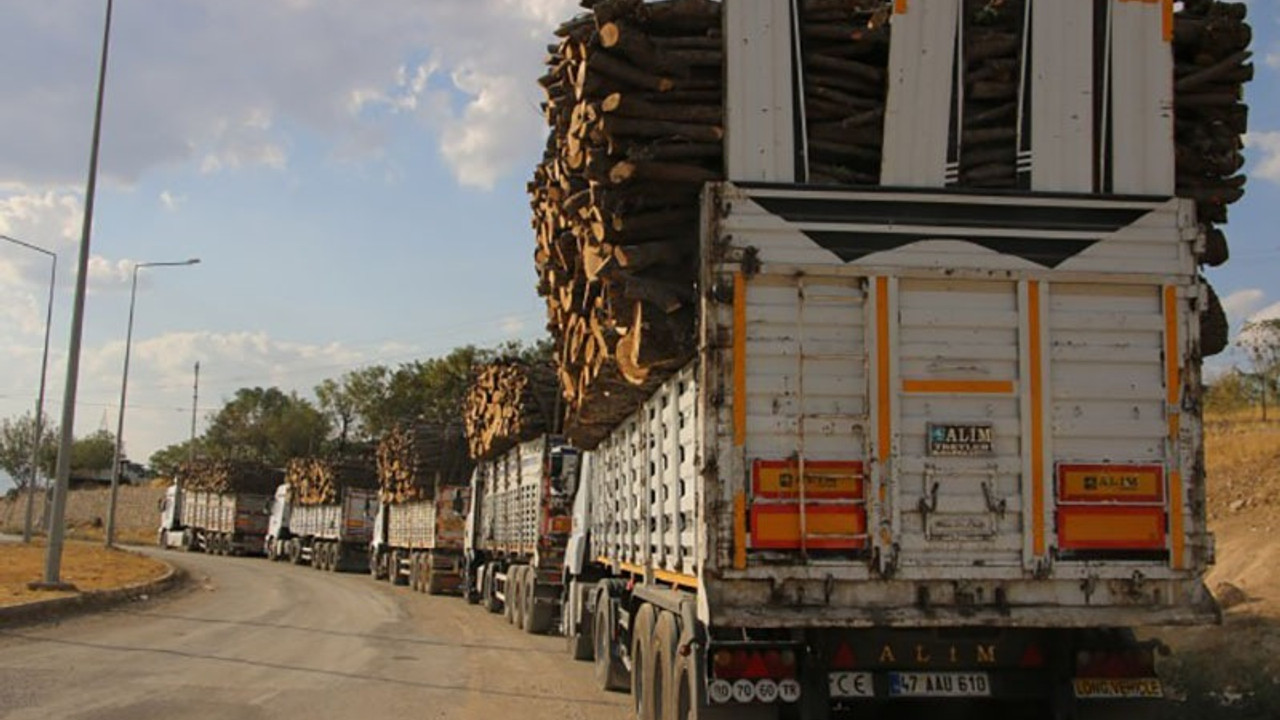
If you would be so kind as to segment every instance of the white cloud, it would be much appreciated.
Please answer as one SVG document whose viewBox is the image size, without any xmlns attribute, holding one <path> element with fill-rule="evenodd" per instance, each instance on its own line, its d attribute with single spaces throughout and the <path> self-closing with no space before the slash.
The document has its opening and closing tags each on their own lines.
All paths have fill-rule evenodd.
<svg viewBox="0 0 1280 720">
<path fill-rule="evenodd" d="M 1256 151 L 1259 155 L 1256 163 L 1250 171 L 1251 175 L 1275 182 L 1280 182 L 1280 130 L 1269 132 L 1249 132 L 1244 138 L 1246 148 Z"/>
<path fill-rule="evenodd" d="M 1222 304 L 1230 325 L 1234 326 L 1252 315 L 1265 301 L 1266 294 L 1263 290 L 1255 288 L 1246 288 L 1232 293 L 1221 300 Z"/>
<path fill-rule="evenodd" d="M 176 195 L 167 190 L 160 192 L 159 199 L 166 210 L 173 212 L 177 210 L 179 206 L 185 203 L 187 199 L 186 196 Z"/>
<path fill-rule="evenodd" d="M 113 20 L 112 56 L 108 74 L 101 170 L 104 182 L 132 184 L 146 171 L 162 166 L 189 165 L 210 173 L 262 166 L 277 170 L 288 169 L 293 140 L 301 131 L 340 151 L 361 148 L 366 159 L 384 157 L 375 142 L 390 113 L 412 114 L 430 133 L 460 183 L 485 188 L 506 174 L 523 169 L 541 140 L 536 79 L 542 54 L 556 23 L 577 11 L 576 0 L 378 0 L 362 4 L 301 1 L 230 3 L 219 0 L 172 0 L 157 6 L 118 5 Z M 0 94 L 14 111 L 0 116 L 0 187 L 31 184 L 75 187 L 83 178 L 102 16 L 100 12 L 84 12 L 80 0 L 43 0 L 38 3 L 6 3 L 0 10 L 0 43 L 12 57 L 32 60 L 0 76 Z M 376 102 L 390 112 L 360 112 Z"/>
<path fill-rule="evenodd" d="M 1280 302 L 1276 302 L 1252 313 L 1248 318 L 1248 322 L 1256 322 L 1265 320 L 1280 319 Z"/>
</svg>

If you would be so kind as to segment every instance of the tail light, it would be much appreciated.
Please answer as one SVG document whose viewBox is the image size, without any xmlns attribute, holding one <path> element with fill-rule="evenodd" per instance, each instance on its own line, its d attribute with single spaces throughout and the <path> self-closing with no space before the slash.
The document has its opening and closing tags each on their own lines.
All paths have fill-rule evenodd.
<svg viewBox="0 0 1280 720">
<path fill-rule="evenodd" d="M 1150 648 L 1138 647 L 1133 648 L 1094 650 L 1080 650 L 1076 656 L 1076 676 L 1086 678 L 1133 678 L 1150 677 L 1155 675 L 1154 654 Z"/>
<path fill-rule="evenodd" d="M 738 648 L 734 649 L 724 648 L 713 651 L 711 672 L 715 678 L 728 680 L 745 679 L 791 679 L 797 677 L 796 656 L 794 650 L 786 648 L 752 649 Z"/>
</svg>

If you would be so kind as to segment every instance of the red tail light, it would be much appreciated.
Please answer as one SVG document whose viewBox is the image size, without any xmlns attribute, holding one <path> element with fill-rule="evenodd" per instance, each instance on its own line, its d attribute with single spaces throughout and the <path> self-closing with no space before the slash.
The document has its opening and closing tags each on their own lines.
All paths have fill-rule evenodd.
<svg viewBox="0 0 1280 720">
<path fill-rule="evenodd" d="M 1041 650 L 1036 644 L 1030 644 L 1026 649 L 1019 662 L 1019 666 L 1025 668 L 1035 668 L 1042 667 L 1045 663 L 1045 659 Z"/>
<path fill-rule="evenodd" d="M 851 670 L 855 668 L 857 664 L 856 657 L 851 647 L 848 643 L 842 642 L 837 649 L 830 662 L 831 669 L 838 670 Z"/>
<path fill-rule="evenodd" d="M 767 650 L 729 649 L 720 649 L 713 652 L 712 659 L 712 672 L 715 678 L 728 680 L 745 679 L 757 680 L 766 678 L 778 680 L 796 677 L 796 656 L 793 650 L 783 648 L 779 649 L 765 649 Z"/>
</svg>

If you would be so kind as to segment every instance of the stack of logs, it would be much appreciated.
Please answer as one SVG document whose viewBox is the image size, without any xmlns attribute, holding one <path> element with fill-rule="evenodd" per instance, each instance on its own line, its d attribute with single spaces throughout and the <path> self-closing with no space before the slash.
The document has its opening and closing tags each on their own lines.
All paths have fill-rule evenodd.
<svg viewBox="0 0 1280 720">
<path fill-rule="evenodd" d="M 437 483 L 452 486 L 468 484 L 473 465 L 468 455 L 465 436 L 458 426 L 424 422 L 396 427 L 385 435 L 377 447 L 377 471 L 380 500 L 394 504 L 434 498 Z"/>
<path fill-rule="evenodd" d="M 550 128 L 546 151 L 529 185 L 537 243 L 535 259 L 556 350 L 560 384 L 567 404 L 565 430 L 573 441 L 588 448 L 636 408 L 659 382 L 693 356 L 694 345 L 699 191 L 705 182 L 723 177 L 723 50 L 719 3 L 712 0 L 580 0 L 589 11 L 561 25 L 547 59 L 545 116 Z M 891 4 L 882 0 L 800 0 L 808 182 L 873 185 L 880 180 L 891 30 Z M 1225 221 L 1225 207 L 1242 194 L 1240 143 L 1248 115 L 1239 90 L 1251 76 L 1244 5 L 1213 0 L 1187 0 L 1175 19 L 1178 195 L 1195 199 L 1210 235 L 1205 264 L 1226 261 L 1225 238 L 1212 224 Z M 963 187 L 1018 188 L 1018 100 L 1023 61 L 1026 0 L 964 0 L 964 107 L 957 184 Z M 1202 339 L 1203 354 L 1213 354 L 1226 339 L 1220 308 L 1212 294 Z"/>
<path fill-rule="evenodd" d="M 463 418 L 471 459 L 486 460 L 504 453 L 517 443 L 531 440 L 541 434 L 556 430 L 556 418 L 558 385 L 555 369 L 549 365 L 528 363 L 517 360 L 491 362 L 476 369 L 463 403 Z"/>
<path fill-rule="evenodd" d="M 529 187 L 537 240 L 536 261 L 556 348 L 560 384 L 568 406 L 566 432 L 588 448 L 636 406 L 658 382 L 693 356 L 698 199 L 703 183 L 722 178 L 723 156 L 722 46 L 719 3 L 708 0 L 669 0 L 644 4 L 638 0 L 583 0 L 592 12 L 563 24 L 557 33 L 561 41 L 550 48 L 548 72 L 539 81 L 546 90 L 545 116 L 551 128 L 546 151 Z"/>
<path fill-rule="evenodd" d="M 218 459 L 203 459 L 190 463 L 184 463 L 180 472 L 183 487 L 187 490 L 220 493 L 242 493 L 272 495 L 282 480 L 282 472 L 257 461 Z"/>
<path fill-rule="evenodd" d="M 1197 201 L 1197 216 L 1205 231 L 1206 241 L 1201 263 L 1217 267 L 1228 260 L 1228 246 L 1224 233 L 1216 225 L 1227 221 L 1227 206 L 1242 198 L 1246 178 L 1238 173 L 1244 165 L 1242 135 L 1247 131 L 1248 109 L 1243 100 L 1243 85 L 1253 78 L 1253 65 L 1249 63 L 1252 32 L 1246 21 L 1247 5 L 1206 0 L 1189 0 L 1175 16 L 1174 37 L 1177 195 Z M 1226 348 L 1230 333 L 1220 301 L 1210 286 L 1208 307 L 1202 321 L 1201 350 L 1204 355 L 1212 355 Z"/>
<path fill-rule="evenodd" d="M 285 481 L 292 489 L 294 501 L 304 505 L 332 504 L 338 502 L 342 490 L 346 487 L 372 489 L 379 487 L 378 472 L 369 457 L 308 457 L 291 459 L 285 469 Z"/>
<path fill-rule="evenodd" d="M 800 31 L 803 54 L 804 102 L 807 137 L 809 182 L 816 184 L 876 185 L 880 178 L 889 57 L 889 23 L 886 3 L 881 0 L 805 0 Z"/>
</svg>

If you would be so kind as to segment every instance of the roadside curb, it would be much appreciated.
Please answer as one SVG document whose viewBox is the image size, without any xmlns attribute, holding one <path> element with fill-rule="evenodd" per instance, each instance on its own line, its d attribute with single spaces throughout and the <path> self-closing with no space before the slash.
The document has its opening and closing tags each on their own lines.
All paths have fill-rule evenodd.
<svg viewBox="0 0 1280 720">
<path fill-rule="evenodd" d="M 132 601 L 149 599 L 158 594 L 174 590 L 182 586 L 188 578 L 186 571 L 164 560 L 155 558 L 167 567 L 167 573 L 155 580 L 107 590 L 85 591 L 73 596 L 42 600 L 10 606 L 0 607 L 0 629 L 43 622 L 108 609 Z"/>
</svg>

